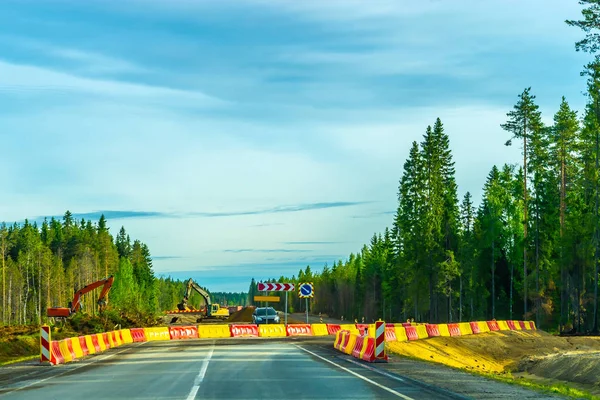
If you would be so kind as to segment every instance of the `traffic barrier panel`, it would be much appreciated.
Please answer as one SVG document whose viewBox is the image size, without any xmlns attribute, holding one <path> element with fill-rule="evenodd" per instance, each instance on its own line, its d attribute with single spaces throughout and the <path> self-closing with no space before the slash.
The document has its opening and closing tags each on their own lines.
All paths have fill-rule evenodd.
<svg viewBox="0 0 600 400">
<path fill-rule="evenodd" d="M 344 349 L 343 350 L 346 354 L 351 355 L 354 348 L 357 340 L 359 336 L 355 334 L 349 333 L 348 336 L 348 341 Z"/>
<path fill-rule="evenodd" d="M 255 324 L 238 324 L 236 325 L 231 325 L 230 327 L 231 337 L 259 337 L 258 326 Z"/>
<path fill-rule="evenodd" d="M 50 343 L 51 353 L 51 363 L 55 365 L 57 364 L 61 364 L 65 363 L 65 360 L 60 347 L 60 342 L 58 341 L 53 341 Z"/>
<path fill-rule="evenodd" d="M 342 352 L 346 352 L 346 348 L 350 346 L 348 346 L 352 334 L 348 331 L 341 331 L 345 333 L 342 336 L 340 344 L 340 349 Z"/>
<path fill-rule="evenodd" d="M 197 326 L 199 338 L 227 338 L 231 337 L 231 333 L 229 325 L 223 324 L 217 324 L 213 325 L 201 325 Z"/>
<path fill-rule="evenodd" d="M 144 330 L 143 328 L 133 328 L 129 330 L 132 338 L 133 343 L 134 342 L 142 342 L 146 341 Z"/>
<path fill-rule="evenodd" d="M 314 336 L 325 336 L 329 335 L 328 330 L 326 324 L 312 324 L 312 331 Z"/>
<path fill-rule="evenodd" d="M 520 330 L 527 330 L 527 326 L 526 328 L 524 321 L 518 321 L 518 324 L 520 328 Z"/>
<path fill-rule="evenodd" d="M 103 339 L 107 349 L 114 347 L 112 340 L 108 334 L 109 333 L 102 333 L 101 335 Z"/>
<path fill-rule="evenodd" d="M 130 329 L 123 329 L 119 331 L 122 341 L 123 344 L 129 344 L 133 343 L 133 338 Z"/>
<path fill-rule="evenodd" d="M 485 333 L 490 332 L 490 329 L 486 321 L 478 321 L 477 323 L 479 331 L 479 333 Z"/>
<path fill-rule="evenodd" d="M 369 328 L 369 324 L 364 324 L 360 323 L 362 324 L 357 324 L 355 325 L 357 330 L 359 331 L 359 333 L 361 336 L 365 334 L 365 333 Z"/>
<path fill-rule="evenodd" d="M 191 339 L 198 338 L 198 331 L 196 326 L 171 326 L 169 328 L 170 340 L 187 339 Z"/>
<path fill-rule="evenodd" d="M 406 328 L 407 327 L 413 326 L 413 324 L 408 322 L 406 323 L 402 323 L 402 326 Z"/>
<path fill-rule="evenodd" d="M 341 330 L 341 326 L 338 324 L 327 324 L 327 328 L 329 336 L 330 335 L 334 335 L 339 331 Z"/>
<path fill-rule="evenodd" d="M 418 340 L 419 338 L 417 331 L 417 328 L 413 326 L 405 326 L 406 335 L 409 341 Z"/>
<path fill-rule="evenodd" d="M 405 342 L 409 340 L 408 339 L 406 332 L 406 328 L 402 326 L 395 326 L 394 328 L 395 334 L 397 341 L 401 342 Z"/>
<path fill-rule="evenodd" d="M 451 337 L 461 336 L 461 332 L 458 324 L 454 323 L 455 324 L 448 324 L 447 323 L 449 332 Z"/>
<path fill-rule="evenodd" d="M 92 340 L 92 344 L 94 348 L 96 353 L 102 352 L 105 349 L 100 346 L 100 341 L 97 334 L 92 334 L 94 335 L 90 335 L 90 339 Z"/>
<path fill-rule="evenodd" d="M 497 321 L 493 320 L 494 321 L 487 321 L 487 324 L 490 331 L 499 331 L 500 329 L 500 328 Z"/>
<path fill-rule="evenodd" d="M 336 331 L 334 343 L 333 347 L 338 350 L 340 350 L 340 347 L 341 341 L 343 337 L 346 333 L 346 331 L 341 331 L 341 330 L 337 332 Z"/>
<path fill-rule="evenodd" d="M 66 346 L 68 350 L 70 353 L 72 360 L 74 360 L 78 359 L 77 355 L 74 350 L 73 346 L 73 342 L 72 338 L 68 338 L 63 340 L 66 344 Z"/>
<path fill-rule="evenodd" d="M 360 334 L 359 330 L 357 329 L 355 324 L 341 324 L 340 326 L 342 330 L 346 330 L 349 331 L 349 332 L 357 335 Z"/>
<path fill-rule="evenodd" d="M 43 325 L 40 329 L 40 362 L 52 362 L 52 358 L 51 353 L 52 355 L 51 342 L 51 333 L 49 325 Z"/>
<path fill-rule="evenodd" d="M 530 322 L 528 321 L 524 321 L 524 324 L 526 328 L 526 330 L 532 330 L 532 326 Z"/>
<path fill-rule="evenodd" d="M 366 343 L 365 344 L 364 349 L 361 355 L 361 359 L 368 362 L 374 362 L 376 361 L 375 352 L 375 339 L 369 337 L 365 339 Z M 383 361 L 387 361 L 387 357 L 380 360 Z"/>
<path fill-rule="evenodd" d="M 508 326 L 507 321 L 496 321 L 500 331 L 506 331 L 510 330 L 509 325 Z"/>
<path fill-rule="evenodd" d="M 91 335 L 86 335 L 84 336 L 84 340 L 85 340 L 88 352 L 89 355 L 97 353 L 96 348 L 96 347 L 93 342 L 92 339 Z"/>
<path fill-rule="evenodd" d="M 112 336 L 114 347 L 117 347 L 121 345 L 122 343 L 120 339 L 120 337 L 117 331 L 112 331 L 108 334 Z"/>
<path fill-rule="evenodd" d="M 364 336 L 363 337 L 363 342 L 359 355 L 358 359 L 363 359 L 364 356 L 368 348 L 369 342 L 370 341 L 374 341 L 374 338 L 366 335 Z"/>
<path fill-rule="evenodd" d="M 477 334 L 481 333 L 478 322 L 470 322 L 471 329 L 473 334 Z"/>
<path fill-rule="evenodd" d="M 414 328 L 416 328 L 417 335 L 419 339 L 426 339 L 429 337 L 428 334 L 426 327 L 426 325 L 418 325 Z"/>
<path fill-rule="evenodd" d="M 395 330 L 395 327 L 390 327 L 386 326 L 385 331 L 385 340 L 388 341 L 398 341 Z"/>
<path fill-rule="evenodd" d="M 84 355 L 79 336 L 68 339 L 71 341 L 71 347 L 73 351 L 74 357 L 75 358 L 82 358 Z M 84 343 L 85 345 L 85 340 Z"/>
<path fill-rule="evenodd" d="M 530 324 L 532 330 L 537 330 L 537 328 L 534 321 L 530 321 L 529 320 Z"/>
<path fill-rule="evenodd" d="M 514 321 L 510 320 L 507 320 L 506 322 L 510 330 L 517 330 L 515 325 Z"/>
<path fill-rule="evenodd" d="M 285 337 L 287 334 L 286 329 L 284 324 L 260 324 L 259 327 L 259 337 Z"/>
<path fill-rule="evenodd" d="M 62 355 L 65 362 L 70 362 L 74 359 L 73 355 L 69 349 L 66 340 L 60 340 L 59 343 L 60 351 Z"/>
<path fill-rule="evenodd" d="M 287 336 L 313 336 L 313 333 L 310 324 L 289 324 L 286 326 Z"/>
<path fill-rule="evenodd" d="M 89 355 L 90 353 L 88 345 L 86 338 L 86 336 L 79 336 L 78 338 L 81 350 L 82 350 L 82 355 L 85 356 Z"/>
<path fill-rule="evenodd" d="M 144 328 L 145 338 L 146 336 L 147 341 L 159 341 L 170 340 L 170 335 L 169 328 L 167 327 L 156 327 L 152 328 Z"/>
<path fill-rule="evenodd" d="M 355 342 L 353 347 L 352 356 L 359 359 L 361 358 L 361 352 L 364 344 L 367 337 L 361 335 L 356 338 Z"/>
<path fill-rule="evenodd" d="M 445 337 L 451 337 L 449 329 L 448 324 L 438 324 L 438 329 L 440 333 L 440 336 Z"/>
<path fill-rule="evenodd" d="M 470 323 L 466 322 L 461 322 L 463 323 L 458 323 L 458 325 L 461 336 L 469 335 L 473 334 L 473 332 Z"/>
<path fill-rule="evenodd" d="M 437 337 L 441 336 L 439 329 L 437 324 L 426 324 L 425 326 L 429 337 Z"/>
</svg>

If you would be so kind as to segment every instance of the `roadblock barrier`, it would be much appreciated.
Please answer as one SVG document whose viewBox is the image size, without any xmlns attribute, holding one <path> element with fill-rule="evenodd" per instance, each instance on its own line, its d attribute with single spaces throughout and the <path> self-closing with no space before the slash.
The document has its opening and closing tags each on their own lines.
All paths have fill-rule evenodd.
<svg viewBox="0 0 600 400">
<path fill-rule="evenodd" d="M 79 338 L 80 337 L 72 337 L 74 338 L 66 339 L 71 341 L 71 347 L 73 351 L 74 357 L 75 358 L 82 358 L 84 355 Z"/>
<path fill-rule="evenodd" d="M 439 332 L 440 332 L 440 336 L 445 337 L 449 337 L 451 336 L 449 331 L 448 324 L 437 324 Z"/>
<path fill-rule="evenodd" d="M 94 343 L 93 343 L 91 335 L 85 335 L 84 338 L 88 352 L 89 355 L 94 354 L 97 352 Z"/>
<path fill-rule="evenodd" d="M 481 333 L 480 328 L 477 322 L 470 322 L 471 329 L 473 334 L 477 334 Z"/>
<path fill-rule="evenodd" d="M 218 324 L 212 325 L 198 325 L 197 330 L 198 328 L 198 334 L 199 338 L 227 338 L 231 337 L 231 333 L 229 325 L 223 324 Z"/>
<path fill-rule="evenodd" d="M 349 332 L 339 330 L 341 331 L 336 332 L 335 337 L 334 343 L 334 347 L 335 349 L 340 350 L 341 342 L 344 336 L 345 335 L 349 333 Z"/>
<path fill-rule="evenodd" d="M 286 326 L 287 336 L 314 336 L 313 333 L 312 329 L 310 324 L 289 324 Z"/>
<path fill-rule="evenodd" d="M 405 327 L 396 325 L 394 328 L 394 330 L 396 337 L 397 341 L 401 342 L 405 342 L 408 341 L 408 340 Z"/>
<path fill-rule="evenodd" d="M 144 329 L 142 328 L 133 328 L 129 330 L 133 342 L 143 342 L 147 341 Z"/>
<path fill-rule="evenodd" d="M 341 324 L 340 326 L 342 330 L 346 330 L 352 333 L 357 335 L 360 334 L 360 333 L 355 324 Z"/>
<path fill-rule="evenodd" d="M 537 330 L 537 328 L 534 321 L 529 321 L 530 325 L 532 330 Z"/>
<path fill-rule="evenodd" d="M 365 342 L 363 348 L 360 355 L 360 359 L 361 359 L 368 362 L 374 362 L 376 358 L 374 353 L 375 351 L 375 339 L 370 337 L 366 338 L 365 337 Z M 386 359 L 381 359 L 384 360 L 388 360 Z"/>
<path fill-rule="evenodd" d="M 409 341 L 417 340 L 419 339 L 416 327 L 412 326 L 405 326 L 404 328 L 406 332 L 406 335 Z"/>
<path fill-rule="evenodd" d="M 441 336 L 438 325 L 436 324 L 426 324 L 425 326 L 429 337 L 437 337 Z"/>
<path fill-rule="evenodd" d="M 328 330 L 326 324 L 322 324 L 318 323 L 320 324 L 312 324 L 312 331 L 314 336 L 325 336 L 329 335 Z"/>
<path fill-rule="evenodd" d="M 65 363 L 65 360 L 62 354 L 59 341 L 52 341 L 51 344 L 51 362 L 53 365 Z"/>
<path fill-rule="evenodd" d="M 523 321 L 525 326 L 525 329 L 528 330 L 532 330 L 532 329 L 531 325 L 529 321 Z"/>
<path fill-rule="evenodd" d="M 448 324 L 448 328 L 450 335 L 450 336 L 454 337 L 457 336 L 461 336 L 459 325 L 455 323 L 451 324 Z"/>
<path fill-rule="evenodd" d="M 70 362 L 74 360 L 75 359 L 74 355 L 70 350 L 67 344 L 67 341 L 63 340 L 62 339 L 59 343 L 60 352 L 62 355 L 65 362 Z"/>
<path fill-rule="evenodd" d="M 418 325 L 414 328 L 416 328 L 417 335 L 419 339 L 426 339 L 429 337 L 428 334 L 426 327 L 426 325 Z"/>
<path fill-rule="evenodd" d="M 527 326 L 526 328 L 525 323 L 524 321 L 518 321 L 519 326 L 521 330 L 527 330 Z"/>
<path fill-rule="evenodd" d="M 133 343 L 133 338 L 130 329 L 124 329 L 120 331 L 123 339 L 123 343 L 125 344 L 129 344 Z"/>
<path fill-rule="evenodd" d="M 363 346 L 365 343 L 366 336 L 360 335 L 361 336 L 357 336 L 353 347 L 353 350 L 351 354 L 354 358 L 356 358 L 360 359 L 361 357 L 361 353 L 363 349 Z M 351 335 L 354 336 L 356 335 Z"/>
<path fill-rule="evenodd" d="M 506 323 L 508 326 L 510 330 L 516 330 L 515 324 L 514 321 L 510 320 L 507 320 Z"/>
<path fill-rule="evenodd" d="M 170 336 L 169 329 L 168 327 L 155 327 L 151 328 L 144 328 L 145 338 L 146 336 L 147 341 L 155 341 L 170 340 Z"/>
<path fill-rule="evenodd" d="M 390 326 L 386 326 L 385 329 L 385 340 L 388 341 L 398 341 L 398 339 L 396 335 L 395 327 L 394 326 L 388 327 Z"/>
<path fill-rule="evenodd" d="M 258 327 L 256 324 L 235 324 L 230 326 L 231 337 L 259 337 Z"/>
<path fill-rule="evenodd" d="M 462 323 L 458 323 L 459 329 L 461 336 L 469 335 L 473 334 L 473 332 L 471 326 L 469 322 L 460 322 Z"/>
<path fill-rule="evenodd" d="M 79 344 L 82 351 L 82 356 L 86 356 L 90 354 L 87 341 L 86 340 L 86 336 L 79 336 L 77 339 L 79 340 Z"/>
<path fill-rule="evenodd" d="M 263 324 L 259 326 L 259 337 L 283 337 L 287 336 L 287 332 L 284 324 Z"/>
<path fill-rule="evenodd" d="M 498 324 L 497 321 L 493 320 L 491 321 L 487 321 L 487 324 L 490 331 L 499 331 L 500 329 Z"/>
<path fill-rule="evenodd" d="M 364 324 L 360 323 L 362 324 L 357 324 L 355 325 L 357 330 L 358 330 L 360 335 L 365 335 L 365 332 L 368 331 L 369 327 L 369 324 Z"/>
<path fill-rule="evenodd" d="M 340 345 L 340 348 L 339 348 L 342 352 L 346 352 L 346 348 L 348 347 L 353 348 L 354 345 L 348 346 L 349 345 L 351 334 L 352 336 L 351 332 L 347 331 L 344 330 L 342 334 Z"/>
<path fill-rule="evenodd" d="M 196 326 L 170 326 L 169 329 L 170 340 L 191 339 L 198 338 L 198 331 Z"/>
<path fill-rule="evenodd" d="M 352 333 L 349 333 L 348 336 L 346 345 L 343 348 L 343 350 L 346 354 L 351 355 L 356 343 L 357 339 L 360 336 Z"/>
<path fill-rule="evenodd" d="M 502 321 L 496 321 L 496 322 L 498 326 L 500 331 L 506 331 L 511 330 L 508 325 L 507 322 L 508 321 L 504 321 L 500 320 Z"/>
<path fill-rule="evenodd" d="M 109 340 L 112 340 L 111 345 L 111 347 L 117 347 L 121 345 L 121 343 L 115 331 L 110 331 L 112 332 L 108 332 Z"/>
<path fill-rule="evenodd" d="M 341 330 L 341 326 L 338 324 L 326 324 L 327 326 L 327 330 L 329 335 L 333 335 L 337 334 L 337 332 Z"/>
<path fill-rule="evenodd" d="M 114 347 L 113 344 L 112 340 L 109 335 L 108 333 L 104 333 L 100 334 L 105 344 L 107 350 L 108 349 Z"/>
<path fill-rule="evenodd" d="M 479 330 L 480 333 L 485 333 L 490 332 L 490 329 L 486 321 L 478 321 L 477 323 Z"/>
</svg>

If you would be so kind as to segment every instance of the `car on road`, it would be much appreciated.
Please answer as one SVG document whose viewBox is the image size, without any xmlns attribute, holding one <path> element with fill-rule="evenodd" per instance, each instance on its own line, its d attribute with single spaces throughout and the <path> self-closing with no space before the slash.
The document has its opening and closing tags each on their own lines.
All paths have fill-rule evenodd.
<svg viewBox="0 0 600 400">
<path fill-rule="evenodd" d="M 280 318 L 276 310 L 272 307 L 260 307 L 255 309 L 252 316 L 253 322 L 255 324 L 276 324 L 280 323 Z"/>
</svg>

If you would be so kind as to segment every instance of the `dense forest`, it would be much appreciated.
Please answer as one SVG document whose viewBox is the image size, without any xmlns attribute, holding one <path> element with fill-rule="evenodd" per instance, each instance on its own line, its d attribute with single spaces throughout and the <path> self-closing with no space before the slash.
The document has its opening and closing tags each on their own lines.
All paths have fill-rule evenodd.
<svg viewBox="0 0 600 400">
<path fill-rule="evenodd" d="M 545 125 L 531 88 L 526 88 L 506 115 L 506 122 L 501 125 L 507 137 L 493 139 L 501 145 L 519 145 L 522 151 L 523 161 L 517 165 L 506 164 L 492 167 L 483 186 L 483 198 L 477 207 L 468 191 L 459 199 L 449 135 L 439 118 L 427 128 L 420 142 L 413 142 L 399 181 L 397 210 L 389 227 L 373 236 L 369 244 L 347 258 L 326 266 L 316 274 L 308 267 L 292 277 L 279 277 L 278 282 L 315 282 L 315 297 L 310 304 L 312 311 L 349 319 L 415 320 L 436 322 L 490 319 L 532 319 L 541 327 L 580 331 L 598 331 L 599 187 L 600 97 L 600 56 L 595 56 L 582 73 L 587 79 L 587 105 L 580 115 L 562 98 L 553 117 L 553 124 Z M 590 7 L 583 11 L 584 21 L 566 21 L 570 25 L 580 27 L 587 33 L 586 38 L 576 44 L 576 49 L 594 53 L 600 48 L 600 38 L 592 30 L 600 28 L 600 10 L 597 0 L 583 0 Z M 304 310 L 304 303 L 294 294 L 291 305 L 295 311 Z M 250 299 L 257 293 L 254 279 L 250 285 Z"/>
<path fill-rule="evenodd" d="M 3 325 L 38 323 L 47 322 L 46 307 L 66 307 L 76 291 L 91 283 L 113 275 L 114 283 L 109 294 L 107 312 L 130 316 L 137 316 L 146 319 L 163 311 L 176 309 L 176 304 L 181 301 L 185 290 L 185 283 L 171 278 L 156 277 L 153 270 L 151 254 L 147 246 L 138 240 L 131 241 L 123 226 L 115 239 L 109 232 L 106 219 L 102 215 L 97 223 L 87 220 L 76 221 L 68 210 L 61 221 L 54 218 L 44 220 L 40 226 L 28 221 L 10 226 L 0 225 L 0 274 L 1 296 L 0 321 Z M 211 293 L 207 290 L 211 295 L 212 301 L 232 305 L 244 305 L 248 295 L 241 293 Z M 97 300 L 101 289 L 97 289 L 83 296 L 83 311 L 92 314 L 97 314 Z M 200 298 L 196 293 L 190 304 L 200 305 Z"/>
</svg>

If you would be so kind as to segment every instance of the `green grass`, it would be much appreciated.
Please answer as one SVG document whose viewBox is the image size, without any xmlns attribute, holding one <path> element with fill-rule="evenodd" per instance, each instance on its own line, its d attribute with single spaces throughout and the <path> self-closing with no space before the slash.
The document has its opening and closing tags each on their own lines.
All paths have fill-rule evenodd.
<svg viewBox="0 0 600 400">
<path fill-rule="evenodd" d="M 577 389 L 562 383 L 543 384 L 523 377 L 515 377 L 509 373 L 502 375 L 487 373 L 481 373 L 473 372 L 476 374 L 509 384 L 518 385 L 534 390 L 546 393 L 557 394 L 573 398 L 592 400 L 600 400 L 600 396 L 594 395 L 584 390 Z"/>
<path fill-rule="evenodd" d="M 38 354 L 34 355 L 32 355 L 14 358 L 6 361 L 0 361 L 0 366 L 4 366 L 20 362 L 27 361 L 39 358 L 41 356 Z"/>
</svg>

